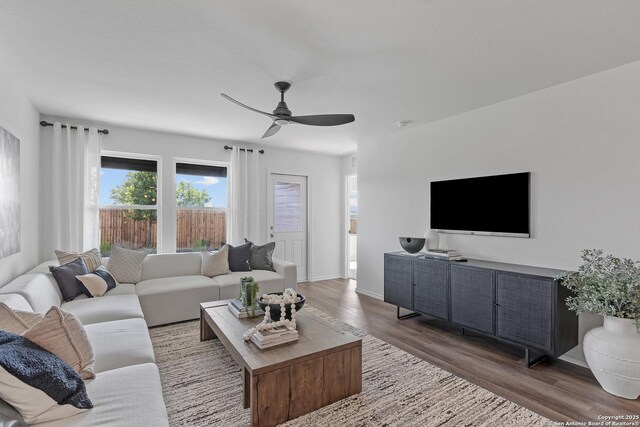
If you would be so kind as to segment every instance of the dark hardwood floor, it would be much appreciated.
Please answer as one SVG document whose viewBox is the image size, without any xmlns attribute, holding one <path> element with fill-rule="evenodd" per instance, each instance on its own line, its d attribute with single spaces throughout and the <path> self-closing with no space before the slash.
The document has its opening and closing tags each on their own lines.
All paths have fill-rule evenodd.
<svg viewBox="0 0 640 427">
<path fill-rule="evenodd" d="M 561 360 L 546 360 L 530 369 L 524 367 L 524 351 L 478 335 L 462 335 L 460 329 L 449 326 L 443 322 L 422 316 L 401 320 L 396 320 L 396 307 L 374 298 L 355 292 L 356 282 L 352 280 L 337 279 L 298 284 L 298 289 L 306 298 L 309 304 L 341 320 L 420 358 L 531 410 L 558 422 L 577 421 L 600 421 L 598 415 L 640 415 L 640 400 L 633 401 L 615 397 L 602 390 L 588 369 Z"/>
</svg>

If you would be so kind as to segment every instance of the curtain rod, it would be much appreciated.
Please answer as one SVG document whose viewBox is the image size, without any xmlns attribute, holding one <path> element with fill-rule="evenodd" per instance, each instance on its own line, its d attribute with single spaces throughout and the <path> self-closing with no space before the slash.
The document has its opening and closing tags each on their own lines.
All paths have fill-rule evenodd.
<svg viewBox="0 0 640 427">
<path fill-rule="evenodd" d="M 43 127 L 54 126 L 54 124 L 43 120 L 44 121 L 40 121 L 40 125 Z M 109 134 L 109 130 L 107 129 L 98 129 L 97 132 L 102 134 L 107 135 Z M 69 127 L 73 130 L 77 130 L 77 126 L 71 126 Z M 63 128 L 67 128 L 67 124 L 62 124 L 61 127 Z M 83 131 L 87 132 L 90 130 L 86 127 Z"/>
<path fill-rule="evenodd" d="M 255 151 L 253 149 L 241 148 L 238 150 L 243 151 L 251 152 Z M 224 147 L 225 150 L 232 150 L 233 148 L 233 147 L 226 145 Z M 263 154 L 264 154 L 265 151 L 263 150 L 259 150 L 258 153 Z"/>
</svg>

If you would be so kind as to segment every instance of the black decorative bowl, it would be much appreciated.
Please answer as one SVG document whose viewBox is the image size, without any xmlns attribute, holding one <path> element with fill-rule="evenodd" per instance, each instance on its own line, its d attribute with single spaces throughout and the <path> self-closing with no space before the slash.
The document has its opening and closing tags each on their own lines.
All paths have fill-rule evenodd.
<svg viewBox="0 0 640 427">
<path fill-rule="evenodd" d="M 281 316 L 281 308 L 279 304 L 269 304 L 270 310 L 270 315 L 271 319 L 275 321 L 279 321 Z M 304 295 L 298 294 L 300 301 L 295 304 L 296 312 L 300 310 L 305 304 L 305 300 Z M 291 320 L 291 304 L 286 304 L 285 317 L 286 319 Z M 263 311 L 268 304 L 262 302 L 260 297 L 258 304 Z M 284 292 L 274 292 L 270 294 L 281 295 Z"/>
<path fill-rule="evenodd" d="M 409 253 L 416 253 L 420 251 L 424 247 L 426 239 L 425 238 L 403 237 L 399 237 L 400 244 L 405 251 Z"/>
</svg>

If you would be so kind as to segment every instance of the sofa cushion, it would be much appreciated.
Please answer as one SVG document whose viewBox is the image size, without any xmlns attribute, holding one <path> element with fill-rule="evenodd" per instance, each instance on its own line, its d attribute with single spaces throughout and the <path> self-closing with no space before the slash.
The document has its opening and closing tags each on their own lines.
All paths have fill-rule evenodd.
<svg viewBox="0 0 640 427">
<path fill-rule="evenodd" d="M 35 313 L 31 310 L 26 311 L 14 309 L 3 302 L 0 302 L 0 329 L 16 334 L 21 334 L 43 318 L 42 314 Z"/>
<path fill-rule="evenodd" d="M 199 275 L 162 278 L 143 281 L 136 285 L 137 292 L 147 325 L 151 326 L 199 318 L 199 303 L 220 300 L 219 288 L 214 279 Z"/>
<path fill-rule="evenodd" d="M 122 248 L 118 246 L 113 246 L 107 266 L 108 269 L 118 282 L 131 283 L 136 283 L 141 280 L 142 272 L 142 266 L 144 261 L 147 256 L 147 252 L 143 250 L 133 250 Z"/>
<path fill-rule="evenodd" d="M 53 354 L 24 337 L 4 331 L 0 331 L 0 397 L 16 409 L 27 423 L 33 423 L 64 418 L 90 409 L 92 404 L 85 390 L 85 385 L 79 375 L 67 364 Z"/>
<path fill-rule="evenodd" d="M 33 312 L 33 308 L 31 306 L 23 296 L 16 294 L 0 294 L 0 303 L 4 303 L 9 307 L 14 310 L 24 311 L 28 311 Z"/>
<path fill-rule="evenodd" d="M 97 268 L 101 266 L 101 256 L 100 251 L 96 248 L 90 250 L 83 253 L 54 250 L 60 266 L 74 261 L 81 257 L 89 272 L 94 272 Z"/>
<path fill-rule="evenodd" d="M 253 277 L 259 286 L 259 294 L 261 294 L 284 291 L 284 278 L 279 274 L 272 271 L 262 270 L 254 270 L 250 273 L 235 272 L 228 275 L 214 277 L 213 280 L 220 286 L 220 300 L 237 298 L 239 291 L 241 278 L 248 275 Z"/>
<path fill-rule="evenodd" d="M 149 255 L 145 260 L 143 264 L 142 280 L 147 280 L 168 277 L 184 276 L 197 275 L 201 274 L 201 257 L 200 253 L 177 253 L 175 254 L 157 254 Z"/>
<path fill-rule="evenodd" d="M 61 420 L 39 424 L 38 427 L 68 427 L 89 426 L 168 427 L 168 418 L 163 398 L 159 372 L 155 364 L 148 364 L 135 365 L 108 371 L 97 374 L 96 378 L 86 382 L 87 392 L 95 407 L 90 411 Z"/>
<path fill-rule="evenodd" d="M 225 244 L 219 251 L 213 252 L 203 250 L 201 253 L 201 273 L 203 276 L 212 277 L 224 274 L 228 274 L 232 271 L 229 268 L 229 245 Z"/>
<path fill-rule="evenodd" d="M 94 378 L 95 374 L 93 369 L 94 355 L 91 344 L 83 326 L 74 315 L 54 306 L 46 314 L 41 320 L 37 322 L 22 334 L 26 338 L 62 359 L 85 379 Z"/>
<path fill-rule="evenodd" d="M 137 295 L 112 295 L 114 296 L 91 299 L 85 298 L 63 303 L 61 307 L 64 310 L 72 313 L 85 325 L 102 322 L 134 318 L 144 318 Z"/>
<path fill-rule="evenodd" d="M 86 325 L 85 329 L 93 348 L 95 358 L 94 371 L 97 373 L 132 365 L 155 362 L 154 352 L 145 320 L 140 318 L 136 318 Z"/>
<path fill-rule="evenodd" d="M 76 277 L 80 275 L 84 275 L 88 273 L 87 267 L 81 257 L 76 259 L 76 260 L 66 264 L 57 267 L 53 266 L 50 267 L 50 271 L 53 275 L 60 289 L 64 300 L 68 301 L 72 300 L 79 295 L 83 293 L 83 287 Z"/>
<path fill-rule="evenodd" d="M 251 269 L 249 261 L 251 253 L 251 247 L 252 243 L 247 243 L 237 246 L 228 245 L 229 247 L 229 267 L 232 272 L 239 271 L 251 271 Z"/>
<path fill-rule="evenodd" d="M 18 294 L 26 299 L 35 312 L 44 313 L 48 311 L 51 306 L 60 306 L 62 299 L 61 293 L 53 277 L 50 273 L 44 274 L 37 273 L 35 274 L 27 274 L 20 276 L 5 286 L 0 289 L 0 294 Z"/>
</svg>

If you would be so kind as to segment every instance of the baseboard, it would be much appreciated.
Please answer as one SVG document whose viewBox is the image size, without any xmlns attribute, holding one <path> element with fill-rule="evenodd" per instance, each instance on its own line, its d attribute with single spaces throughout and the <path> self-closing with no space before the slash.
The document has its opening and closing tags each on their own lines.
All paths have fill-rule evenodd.
<svg viewBox="0 0 640 427">
<path fill-rule="evenodd" d="M 373 292 L 369 291 L 356 287 L 356 292 L 379 300 L 384 300 L 384 298 L 383 296 Z"/>
<path fill-rule="evenodd" d="M 326 280 L 340 279 L 344 278 L 340 275 L 330 275 L 328 276 L 324 276 L 314 277 L 310 279 L 310 282 Z"/>
</svg>

